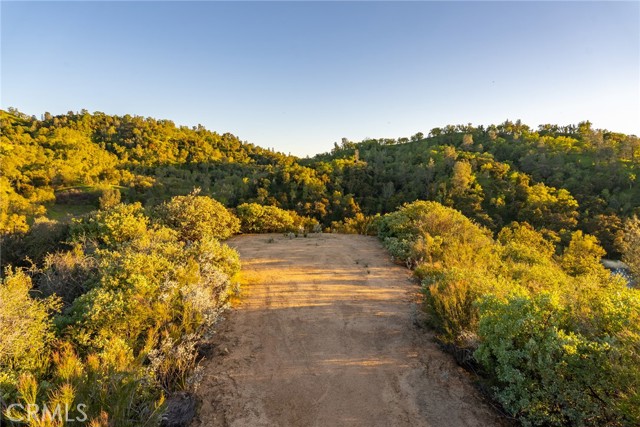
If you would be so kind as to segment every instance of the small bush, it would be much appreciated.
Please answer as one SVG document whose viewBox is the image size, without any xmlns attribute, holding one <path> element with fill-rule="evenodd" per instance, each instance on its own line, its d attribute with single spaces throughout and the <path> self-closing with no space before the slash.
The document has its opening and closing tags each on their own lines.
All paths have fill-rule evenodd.
<svg viewBox="0 0 640 427">
<path fill-rule="evenodd" d="M 99 208 L 102 210 L 107 210 L 117 205 L 121 202 L 121 195 L 120 191 L 116 188 L 108 188 L 103 190 L 101 195 L 99 199 Z"/>
<path fill-rule="evenodd" d="M 340 233 L 349 234 L 372 235 L 378 235 L 378 224 L 381 218 L 379 214 L 372 216 L 366 216 L 359 212 L 354 215 L 354 217 L 346 218 L 342 221 L 336 221 L 332 222 L 331 227 L 332 231 Z"/>
<path fill-rule="evenodd" d="M 95 258 L 86 255 L 80 245 L 76 244 L 74 248 L 69 251 L 50 253 L 44 259 L 43 265 L 36 276 L 36 281 L 38 289 L 46 295 L 58 295 L 66 305 L 70 304 L 78 297 L 89 290 L 91 286 L 97 282 L 97 263 Z"/>
<path fill-rule="evenodd" d="M 445 342 L 465 346 L 468 339 L 476 334 L 479 316 L 477 308 L 475 304 L 482 294 L 487 291 L 486 277 L 479 277 L 473 272 L 468 272 L 464 270 L 453 269 L 444 271 L 432 271 L 422 282 L 423 290 L 425 294 L 425 303 L 430 322 L 440 334 L 440 338 Z"/>
<path fill-rule="evenodd" d="M 144 211 L 140 203 L 135 203 L 131 204 L 120 204 L 106 211 L 97 211 L 85 218 L 77 219 L 72 223 L 70 232 L 71 238 L 73 241 L 105 246 L 111 248 L 133 241 L 146 234 L 149 224 L 149 220 Z"/>
<path fill-rule="evenodd" d="M 155 375 L 156 380 L 166 392 L 177 390 L 193 390 L 198 384 L 201 377 L 201 368 L 198 367 L 198 357 L 197 346 L 200 337 L 195 334 L 190 334 L 182 337 L 177 343 L 170 336 L 162 340 L 160 345 L 148 354 L 151 368 Z"/>
</svg>

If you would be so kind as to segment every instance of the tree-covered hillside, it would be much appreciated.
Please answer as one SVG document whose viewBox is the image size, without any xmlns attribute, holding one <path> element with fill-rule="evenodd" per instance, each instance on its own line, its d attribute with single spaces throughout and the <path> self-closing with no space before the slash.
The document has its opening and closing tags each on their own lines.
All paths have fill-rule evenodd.
<svg viewBox="0 0 640 427">
<path fill-rule="evenodd" d="M 431 130 L 428 139 L 418 133 L 410 138 L 370 140 L 354 143 L 344 140 L 330 152 L 302 162 L 320 170 L 327 168 L 326 163 L 332 164 L 331 183 L 339 183 L 343 192 L 353 194 L 357 204 L 367 214 L 393 211 L 402 203 L 417 200 L 434 200 L 461 210 L 464 214 L 495 232 L 512 221 L 525 221 L 546 233 L 568 240 L 568 232 L 577 228 L 597 236 L 611 256 L 619 256 L 622 223 L 624 219 L 640 212 L 640 185 L 636 181 L 640 168 L 640 140 L 635 136 L 592 129 L 588 122 L 573 126 L 542 125 L 537 132 L 519 122 L 513 123 L 508 121 L 496 126 L 450 126 Z"/>
<path fill-rule="evenodd" d="M 12 110 L 1 114 L 2 135 L 0 141 L 3 163 L 3 172 L 0 182 L 3 202 L 0 229 L 3 233 L 25 232 L 34 218 L 46 214 L 53 218 L 75 207 L 93 203 L 97 208 L 97 199 L 103 190 L 117 185 L 126 201 L 140 201 L 146 206 L 155 205 L 177 194 L 188 194 L 195 186 L 225 204 L 233 207 L 244 202 L 254 202 L 277 206 L 320 218 L 326 223 L 358 212 L 352 198 L 328 189 L 326 173 L 300 165 L 296 158 L 267 150 L 241 141 L 231 133 L 221 135 L 202 128 L 177 127 L 171 121 L 129 116 L 118 117 L 97 113 L 80 112 L 54 117 L 46 113 L 41 121 Z"/>
<path fill-rule="evenodd" d="M 14 111 L 1 113 L 3 169 L 1 181 L 3 207 L 0 228 L 3 232 L 27 231 L 29 223 L 38 215 L 59 216 L 65 209 L 94 203 L 105 188 L 118 186 L 126 200 L 153 206 L 177 194 L 186 194 L 196 187 L 230 207 L 249 202 L 275 206 L 317 218 L 325 226 L 363 213 L 369 215 L 393 211 L 403 203 L 418 200 L 433 200 L 453 207 L 495 232 L 514 220 L 525 221 L 547 234 L 567 244 L 569 233 L 577 228 L 597 236 L 612 257 L 620 255 L 622 221 L 640 210 L 640 186 L 636 181 L 640 167 L 640 143 L 638 137 L 593 129 L 587 121 L 575 126 L 543 125 L 536 131 L 521 123 L 506 122 L 496 126 L 449 126 L 433 129 L 426 139 L 420 132 L 410 138 L 368 140 L 355 144 L 344 139 L 332 152 L 301 160 L 249 144 L 228 133 L 221 135 L 201 127 L 176 127 L 171 121 L 133 116 L 112 116 L 84 111 L 55 117 L 47 113 L 39 120 Z"/>
</svg>

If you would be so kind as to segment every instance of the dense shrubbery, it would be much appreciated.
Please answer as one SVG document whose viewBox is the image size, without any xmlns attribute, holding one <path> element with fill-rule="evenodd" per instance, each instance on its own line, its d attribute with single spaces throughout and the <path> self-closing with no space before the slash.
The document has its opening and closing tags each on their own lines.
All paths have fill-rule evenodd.
<svg viewBox="0 0 640 427">
<path fill-rule="evenodd" d="M 15 387 L 21 374 L 33 372 L 40 374 L 46 372 L 46 361 L 49 356 L 50 346 L 55 338 L 49 314 L 60 308 L 59 299 L 55 297 L 44 299 L 34 299 L 29 294 L 32 288 L 32 280 L 22 271 L 7 270 L 0 286 L 0 351 L 0 385 L 1 397 L 5 397 L 6 390 Z"/>
<path fill-rule="evenodd" d="M 239 205 L 236 209 L 236 215 L 239 219 L 241 224 L 240 229 L 243 233 L 266 233 L 291 232 L 300 230 L 311 231 L 319 224 L 317 220 L 299 215 L 294 211 L 289 211 L 278 208 L 274 206 L 266 206 L 255 203 L 246 203 Z"/>
<path fill-rule="evenodd" d="M 361 213 L 357 213 L 354 217 L 346 218 L 341 221 L 333 221 L 331 225 L 331 231 L 334 232 L 348 234 L 372 235 L 374 236 L 378 234 L 378 228 L 381 216 L 378 214 L 371 216 L 367 216 Z"/>
<path fill-rule="evenodd" d="M 433 202 L 415 202 L 382 217 L 379 227 L 381 238 L 393 256 L 413 267 L 423 286 L 426 310 L 442 341 L 473 351 L 497 399 L 506 410 L 526 425 L 630 425 L 640 423 L 640 296 L 637 290 L 628 288 L 622 279 L 611 275 L 599 262 L 604 252 L 595 238 L 576 231 L 562 254 L 557 256 L 555 245 L 526 223 L 514 223 L 502 229 L 495 242 L 489 234 L 456 211 Z"/>
<path fill-rule="evenodd" d="M 0 288 L 0 330 L 4 337 L 0 345 L 0 395 L 5 402 L 46 403 L 50 406 L 63 402 L 72 406 L 79 403 L 87 405 L 85 412 L 96 426 L 125 426 L 154 425 L 158 422 L 165 394 L 195 388 L 199 374 L 198 362 L 198 343 L 209 334 L 230 290 L 231 279 L 240 268 L 237 253 L 216 239 L 230 234 L 239 221 L 223 207 L 207 197 L 192 195 L 173 199 L 163 206 L 157 218 L 149 218 L 139 204 L 117 204 L 74 221 L 70 231 L 69 243 L 73 249 L 45 255 L 43 265 L 30 269 L 36 289 L 51 297 L 42 299 L 31 296 L 32 279 L 25 272 L 8 270 Z M 52 320 L 50 313 L 61 308 L 60 296 L 67 307 Z M 171 222 L 164 214 L 171 211 Z M 48 425 L 58 425 L 52 420 Z"/>
<path fill-rule="evenodd" d="M 384 241 L 386 246 L 390 248 L 392 255 L 414 267 L 427 264 L 434 267 L 444 268 L 458 266 L 478 265 L 482 266 L 490 263 L 492 257 L 491 238 L 490 232 L 476 225 L 459 212 L 435 202 L 418 201 L 404 206 L 395 212 L 385 215 L 379 225 L 379 235 Z"/>
<path fill-rule="evenodd" d="M 0 154 L 3 164 L 3 175 L 0 179 L 0 235 L 22 233 L 27 231 L 33 218 L 43 215 L 59 218 L 76 212 L 81 206 L 92 205 L 90 210 L 100 205 L 106 209 L 116 203 L 120 195 L 127 202 L 140 201 L 147 207 L 156 206 L 177 195 L 184 195 L 196 187 L 202 188 L 202 195 L 212 196 L 226 206 L 235 207 L 243 203 L 256 203 L 294 211 L 299 215 L 321 220 L 326 225 L 359 212 L 352 196 L 333 185 L 327 185 L 328 176 L 325 172 L 301 165 L 295 158 L 247 143 L 228 133 L 221 135 L 198 126 L 193 128 L 176 126 L 172 121 L 132 116 L 111 116 L 98 112 L 91 114 L 85 111 L 56 116 L 46 114 L 39 120 L 12 110 L 12 112 L 0 111 Z"/>
<path fill-rule="evenodd" d="M 218 239 L 226 239 L 239 231 L 240 225 L 239 220 L 221 204 L 212 198 L 198 195 L 199 189 L 186 196 L 177 196 L 159 206 L 156 210 L 158 218 L 162 223 L 179 231 L 181 240 L 186 241 L 196 241 L 206 237 Z"/>
<path fill-rule="evenodd" d="M 502 406 L 526 424 L 539 425 L 571 425 L 612 426 L 637 424 L 640 420 L 638 408 L 640 380 L 640 328 L 639 324 L 640 302 L 636 291 L 611 285 L 616 288 L 579 290 L 574 301 L 564 295 L 547 292 L 536 294 L 512 294 L 503 300 L 489 294 L 480 300 L 479 347 L 475 354 L 487 371 L 495 387 L 495 395 Z"/>
<path fill-rule="evenodd" d="M 268 233 L 293 231 L 294 227 L 294 219 L 290 212 L 273 207 L 260 205 L 255 203 L 246 203 L 236 207 L 236 214 L 241 222 L 241 231 L 244 233 Z"/>
</svg>

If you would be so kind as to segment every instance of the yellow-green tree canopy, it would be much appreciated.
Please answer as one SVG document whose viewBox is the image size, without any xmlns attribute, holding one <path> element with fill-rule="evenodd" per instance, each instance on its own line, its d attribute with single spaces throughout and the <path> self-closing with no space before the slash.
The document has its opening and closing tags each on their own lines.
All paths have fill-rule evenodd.
<svg viewBox="0 0 640 427">
<path fill-rule="evenodd" d="M 240 231 L 240 221 L 228 210 L 221 204 L 211 197 L 199 195 L 197 190 L 186 196 L 177 196 L 159 206 L 156 212 L 160 221 L 164 224 L 179 231 L 181 239 L 185 241 L 193 241 L 202 239 L 207 236 L 219 239 L 225 239 Z"/>
</svg>

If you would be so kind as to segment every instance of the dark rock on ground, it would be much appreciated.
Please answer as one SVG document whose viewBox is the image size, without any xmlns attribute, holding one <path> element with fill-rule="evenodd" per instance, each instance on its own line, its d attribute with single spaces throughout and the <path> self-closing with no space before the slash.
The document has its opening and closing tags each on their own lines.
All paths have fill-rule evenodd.
<svg viewBox="0 0 640 427">
<path fill-rule="evenodd" d="M 185 392 L 181 392 L 169 397 L 166 402 L 167 409 L 162 418 L 161 427 L 188 427 L 196 413 L 197 400 L 193 395 Z"/>
</svg>

